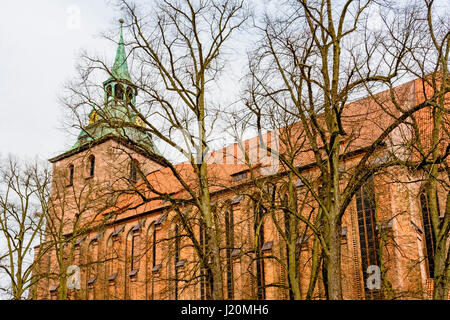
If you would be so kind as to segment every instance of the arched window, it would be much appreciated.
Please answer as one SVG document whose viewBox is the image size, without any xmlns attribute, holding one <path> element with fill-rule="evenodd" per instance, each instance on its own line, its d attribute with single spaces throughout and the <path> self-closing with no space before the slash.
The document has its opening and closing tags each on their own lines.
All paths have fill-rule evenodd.
<svg viewBox="0 0 450 320">
<path fill-rule="evenodd" d="M 140 266 L 140 246 L 139 248 L 140 241 L 139 241 L 141 225 L 142 224 L 138 223 L 128 232 L 126 240 L 125 257 L 125 270 L 126 274 L 125 291 L 125 299 L 136 299 L 136 288 L 131 289 L 133 279 L 133 283 L 137 279 Z"/>
<path fill-rule="evenodd" d="M 200 272 L 201 274 L 200 286 L 201 292 L 201 300 L 210 300 L 212 296 L 213 281 L 211 269 L 207 266 L 202 265 Z M 200 222 L 199 229 L 200 244 L 205 257 L 207 264 L 210 258 L 209 257 L 208 243 L 206 229 L 206 225 L 203 220 Z"/>
<path fill-rule="evenodd" d="M 108 239 L 106 245 L 106 276 L 108 277 L 112 275 L 115 271 L 114 261 L 115 259 L 113 243 L 113 236 L 111 235 Z"/>
<path fill-rule="evenodd" d="M 69 173 L 68 186 L 69 186 L 73 185 L 74 171 L 74 165 L 72 164 L 70 165 L 69 166 Z"/>
<path fill-rule="evenodd" d="M 116 256 L 114 252 L 113 235 L 111 234 L 108 239 L 106 243 L 105 257 L 106 271 L 107 287 L 106 291 L 107 295 L 107 299 L 114 299 L 115 297 L 115 292 L 110 287 L 109 282 L 110 282 L 114 281 L 116 276 L 117 276 L 116 271 Z"/>
<path fill-rule="evenodd" d="M 133 89 L 131 87 L 127 87 L 126 90 L 126 95 L 127 103 L 131 103 L 133 98 Z"/>
<path fill-rule="evenodd" d="M 135 231 L 134 228 L 128 233 L 127 240 L 127 250 L 126 254 L 127 260 L 127 267 L 126 272 L 129 274 L 133 271 L 139 268 L 138 245 L 138 243 L 139 231 Z"/>
<path fill-rule="evenodd" d="M 106 85 L 107 100 L 109 100 L 109 99 L 112 95 L 112 85 L 108 85 L 107 87 Z"/>
<path fill-rule="evenodd" d="M 115 87 L 115 98 L 119 100 L 122 100 L 123 98 L 123 90 L 121 85 L 120 84 L 116 84 Z"/>
<path fill-rule="evenodd" d="M 233 209 L 231 206 L 225 213 L 225 228 L 226 250 L 226 256 L 227 264 L 226 271 L 227 275 L 226 279 L 227 287 L 227 298 L 231 301 L 234 297 L 234 292 L 233 269 L 232 252 L 234 249 L 234 216 Z"/>
<path fill-rule="evenodd" d="M 265 288 L 265 277 L 264 258 L 262 250 L 262 247 L 264 243 L 264 223 L 263 219 L 264 213 L 264 209 L 260 203 L 255 206 L 254 219 L 254 230 L 256 242 L 256 253 L 255 257 L 256 261 L 256 273 L 257 295 L 257 299 L 261 300 L 265 299 L 266 295 Z"/>
<path fill-rule="evenodd" d="M 429 200 L 427 195 L 425 191 L 420 194 L 420 198 L 422 213 L 423 225 L 425 241 L 425 247 L 427 262 L 428 272 L 429 278 L 434 278 L 434 256 L 436 245 L 436 240 L 434 231 L 431 219 L 431 215 L 429 205 Z M 438 200 L 438 196 L 436 193 L 436 200 Z M 439 213 L 439 206 L 437 209 Z"/>
<path fill-rule="evenodd" d="M 175 276 L 174 293 L 174 299 L 178 301 L 179 295 L 178 297 L 179 290 L 178 286 L 179 278 L 179 274 L 177 265 L 180 259 L 180 234 L 178 225 L 175 225 L 174 236 L 175 237 L 174 242 L 175 240 L 174 249 L 174 256 L 175 254 L 174 261 Z"/>
<path fill-rule="evenodd" d="M 289 197 L 287 193 L 283 195 L 282 204 L 283 209 L 284 225 L 284 232 L 287 240 L 291 238 L 291 214 L 289 208 Z M 286 265 L 289 265 L 289 254 L 290 254 L 288 242 L 286 242 L 285 249 L 285 254 L 286 256 L 285 261 Z M 294 299 L 294 295 L 291 286 L 289 286 L 289 299 L 292 300 Z"/>
<path fill-rule="evenodd" d="M 146 245 L 147 243 L 146 256 L 146 285 L 147 299 L 151 300 L 155 299 L 155 279 L 153 276 L 153 271 L 156 265 L 156 228 L 153 222 L 149 227 L 147 231 L 147 238 Z"/>
<path fill-rule="evenodd" d="M 121 253 L 123 246 L 121 234 L 123 231 L 125 226 L 123 225 L 114 229 L 109 238 L 107 244 L 107 261 L 108 299 L 122 299 L 121 292 L 116 284 L 118 283 L 122 284 L 123 274 L 123 258 Z"/>
<path fill-rule="evenodd" d="M 88 253 L 87 258 L 88 260 L 86 280 L 86 287 L 88 291 L 87 293 L 88 297 L 87 298 L 91 300 L 95 298 L 95 291 L 94 286 L 97 279 L 98 259 L 98 242 L 96 239 L 92 239 L 88 246 Z"/>
<path fill-rule="evenodd" d="M 92 177 L 94 176 L 95 172 L 95 158 L 92 154 L 89 159 L 89 176 Z"/>
<path fill-rule="evenodd" d="M 376 206 L 374 184 L 373 177 L 370 177 L 360 189 L 356 193 L 356 205 L 358 221 L 361 255 L 362 265 L 362 269 L 364 277 L 364 283 L 366 283 L 367 279 L 370 275 L 367 271 L 369 266 L 379 264 L 379 255 L 378 253 L 379 249 L 376 215 Z M 365 288 L 366 299 L 381 299 L 381 291 L 377 289 L 369 289 L 366 285 Z"/>
<path fill-rule="evenodd" d="M 135 184 L 138 180 L 138 163 L 137 161 L 133 159 L 130 164 L 130 181 Z"/>
</svg>

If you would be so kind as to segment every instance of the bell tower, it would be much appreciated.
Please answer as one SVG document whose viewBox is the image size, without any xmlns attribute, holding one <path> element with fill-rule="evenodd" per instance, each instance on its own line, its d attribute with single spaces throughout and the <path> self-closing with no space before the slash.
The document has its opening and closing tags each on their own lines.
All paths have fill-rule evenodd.
<svg viewBox="0 0 450 320">
<path fill-rule="evenodd" d="M 136 173 L 137 166 L 144 175 L 159 167 L 149 158 L 149 152 L 159 153 L 154 144 L 151 136 L 137 112 L 136 105 L 137 88 L 133 82 L 128 69 L 127 58 L 123 37 L 123 26 L 124 20 L 120 18 L 120 36 L 113 66 L 108 72 L 109 78 L 103 82 L 104 96 L 104 101 L 93 106 L 88 118 L 88 123 L 81 125 L 81 129 L 76 142 L 69 150 L 49 160 L 53 165 L 54 178 L 60 177 L 59 188 L 67 193 L 69 186 L 72 192 L 85 192 L 88 184 L 92 191 L 95 185 L 96 199 L 102 199 L 101 195 L 107 191 L 126 188 L 129 183 L 137 183 L 139 179 Z"/>
<path fill-rule="evenodd" d="M 136 97 L 138 93 L 137 87 L 132 81 L 129 71 L 127 61 L 127 57 L 123 37 L 123 26 L 124 20 L 120 18 L 120 36 L 112 69 L 108 70 L 109 78 L 103 82 L 104 96 L 104 100 L 102 106 L 94 106 L 89 114 L 89 122 L 87 126 L 82 127 L 76 143 L 72 149 L 80 148 L 83 144 L 93 142 L 108 136 L 122 137 L 132 137 L 136 144 L 158 153 L 151 136 L 145 129 L 145 124 L 135 111 L 136 103 Z"/>
<path fill-rule="evenodd" d="M 114 63 L 111 72 L 111 76 L 105 81 L 103 83 L 105 94 L 105 105 L 114 102 L 118 103 L 135 104 L 135 98 L 137 94 L 137 90 L 133 84 L 129 73 L 123 37 L 123 26 L 124 20 L 120 19 L 119 21 L 121 25 L 120 30 L 120 37 Z"/>
</svg>

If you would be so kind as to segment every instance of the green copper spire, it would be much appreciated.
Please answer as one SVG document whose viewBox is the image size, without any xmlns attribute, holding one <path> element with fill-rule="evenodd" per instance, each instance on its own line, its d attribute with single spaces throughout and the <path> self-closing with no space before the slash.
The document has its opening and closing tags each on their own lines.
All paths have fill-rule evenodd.
<svg viewBox="0 0 450 320">
<path fill-rule="evenodd" d="M 131 78 L 128 69 L 127 61 L 126 60 L 127 56 L 126 55 L 125 48 L 123 40 L 123 25 L 124 21 L 125 20 L 121 19 L 119 20 L 121 25 L 120 30 L 120 38 L 113 67 L 111 72 L 113 76 L 109 80 L 114 78 L 121 80 L 127 80 L 131 82 Z"/>
<path fill-rule="evenodd" d="M 104 91 L 105 95 L 104 106 L 96 110 L 94 106 L 89 115 L 89 124 L 83 127 L 74 146 L 68 152 L 73 152 L 90 144 L 112 137 L 124 139 L 124 137 L 131 137 L 137 142 L 151 148 L 154 152 L 159 153 L 154 144 L 151 135 L 145 130 L 145 126 L 129 105 L 135 105 L 135 97 L 137 94 L 137 89 L 133 84 L 128 69 L 125 48 L 123 40 L 123 26 L 124 20 L 120 19 L 121 26 L 120 33 L 120 38 L 113 67 L 111 71 L 112 76 L 107 80 L 103 82 Z"/>
</svg>

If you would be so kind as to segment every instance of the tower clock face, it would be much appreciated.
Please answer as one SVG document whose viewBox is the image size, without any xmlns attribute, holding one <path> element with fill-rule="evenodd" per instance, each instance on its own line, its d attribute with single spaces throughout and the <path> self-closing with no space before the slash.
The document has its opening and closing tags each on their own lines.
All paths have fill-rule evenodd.
<svg viewBox="0 0 450 320">
<path fill-rule="evenodd" d="M 136 116 L 135 121 L 136 125 L 143 127 L 145 126 L 145 124 L 143 120 L 138 116 Z"/>
<path fill-rule="evenodd" d="M 97 121 L 98 117 L 98 115 L 96 111 L 94 110 L 90 113 L 89 118 L 89 124 L 91 124 Z"/>
</svg>

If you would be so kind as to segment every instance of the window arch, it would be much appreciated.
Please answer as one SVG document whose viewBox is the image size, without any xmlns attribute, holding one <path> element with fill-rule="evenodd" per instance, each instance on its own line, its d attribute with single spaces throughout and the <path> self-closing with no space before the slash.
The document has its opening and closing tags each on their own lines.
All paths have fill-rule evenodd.
<svg viewBox="0 0 450 320">
<path fill-rule="evenodd" d="M 123 89 L 121 85 L 120 84 L 116 84 L 115 87 L 115 98 L 119 100 L 122 100 L 123 98 Z"/>
<path fill-rule="evenodd" d="M 133 159 L 132 158 L 130 165 L 130 180 L 133 184 L 137 183 L 138 179 L 138 170 L 139 164 L 137 160 Z"/>
<path fill-rule="evenodd" d="M 136 248 L 137 244 L 137 234 L 132 230 L 131 229 L 128 233 L 127 238 L 127 250 L 126 254 L 127 260 L 127 266 L 126 270 L 127 274 L 128 274 L 137 267 L 137 252 Z"/>
<path fill-rule="evenodd" d="M 136 279 L 139 268 L 139 243 L 140 225 L 139 223 L 132 228 L 131 228 L 127 235 L 126 239 L 125 254 L 125 299 L 135 299 L 135 287 L 132 292 L 131 283 L 131 278 Z"/>
<path fill-rule="evenodd" d="M 427 194 L 425 190 L 423 190 L 420 195 L 420 199 L 423 225 L 425 241 L 425 255 L 426 253 L 427 266 L 429 278 L 434 278 L 434 255 L 436 247 L 436 240 L 431 218 L 431 214 L 429 204 L 429 199 Z M 436 194 L 436 201 L 438 206 L 437 209 L 439 213 L 439 208 L 438 195 Z"/>
<path fill-rule="evenodd" d="M 92 154 L 89 158 L 89 177 L 94 177 L 95 173 L 95 156 L 93 155 Z"/>
<path fill-rule="evenodd" d="M 175 275 L 174 292 L 174 299 L 177 300 L 179 299 L 179 271 L 177 266 L 178 262 L 180 259 L 180 232 L 178 224 L 175 224 L 174 229 L 174 238 L 175 236 L 174 243 L 174 255 L 175 253 L 174 262 Z"/>
<path fill-rule="evenodd" d="M 376 201 L 373 175 L 358 189 L 355 196 L 356 200 L 356 207 L 358 222 L 360 243 L 361 263 L 364 280 L 364 284 L 369 276 L 367 272 L 369 266 L 374 265 L 379 265 L 379 237 L 377 229 L 376 210 Z M 365 286 L 364 288 L 366 296 L 366 299 L 379 299 L 383 296 L 379 289 L 370 289 Z"/>
<path fill-rule="evenodd" d="M 234 297 L 234 281 L 233 266 L 233 262 L 232 253 L 234 249 L 234 213 L 231 204 L 225 212 L 225 229 L 226 251 L 226 260 L 227 264 L 226 268 L 227 298 L 231 301 Z"/>
<path fill-rule="evenodd" d="M 133 92 L 133 88 L 129 87 L 127 87 L 126 90 L 126 95 L 127 103 L 131 103 L 133 100 L 133 96 L 134 96 Z"/>
<path fill-rule="evenodd" d="M 262 251 L 262 247 L 264 243 L 264 219 L 263 221 L 264 213 L 264 207 L 260 203 L 256 203 L 254 210 L 254 231 L 256 243 L 256 252 L 255 256 L 256 262 L 256 273 L 257 295 L 257 299 L 262 300 L 266 298 L 265 285 L 265 271 L 264 256 Z"/>
<path fill-rule="evenodd" d="M 70 164 L 68 168 L 69 173 L 68 174 L 68 186 L 72 186 L 73 185 L 74 171 L 74 165 L 72 164 Z"/>
<path fill-rule="evenodd" d="M 107 100 L 109 100 L 109 99 L 112 95 L 112 85 L 107 85 L 106 88 Z"/>
<path fill-rule="evenodd" d="M 106 261 L 105 266 L 106 276 L 107 282 L 113 281 L 115 279 L 116 267 L 115 262 L 116 264 L 116 256 L 114 253 L 114 251 L 113 234 L 111 234 L 106 242 L 105 258 Z M 107 284 L 107 288 L 106 292 L 107 294 L 107 298 L 110 299 L 115 298 L 115 295 L 110 288 L 109 284 Z"/>
<path fill-rule="evenodd" d="M 287 240 L 291 239 L 291 233 L 295 233 L 295 229 L 291 231 L 291 213 L 289 207 L 289 193 L 285 192 L 281 200 L 283 214 L 284 226 L 284 233 L 286 237 Z M 289 245 L 287 241 L 286 240 L 284 251 L 285 249 L 285 261 L 286 265 L 289 265 L 289 253 L 290 255 Z M 292 290 L 292 288 L 289 277 L 288 276 L 289 288 L 289 299 L 292 300 L 294 299 L 294 294 Z M 297 254 L 297 249 L 296 252 Z"/>
<path fill-rule="evenodd" d="M 95 283 L 97 279 L 98 271 L 98 264 L 99 260 L 98 253 L 99 255 L 98 248 L 98 242 L 96 239 L 92 239 L 88 245 L 87 264 L 86 286 L 87 290 L 87 299 L 95 299 Z"/>
<path fill-rule="evenodd" d="M 111 276 L 114 272 L 114 262 L 115 258 L 113 244 L 113 237 L 111 233 L 106 243 L 106 275 L 107 277 Z"/>
<path fill-rule="evenodd" d="M 153 272 L 156 266 L 157 243 L 156 242 L 156 228 L 154 222 L 150 224 L 147 230 L 146 245 L 147 243 L 146 254 L 146 289 L 147 299 L 151 300 L 155 299 L 155 279 L 153 276 Z"/>
<path fill-rule="evenodd" d="M 108 286 L 108 295 L 109 299 L 122 299 L 121 293 L 116 286 L 117 283 L 122 284 L 123 274 L 124 274 L 123 267 L 124 263 L 122 253 L 123 244 L 122 239 L 123 239 L 122 234 L 125 227 L 126 226 L 122 225 L 115 228 L 111 234 L 108 240 L 107 245 L 108 262 L 109 274 L 107 274 Z"/>
<path fill-rule="evenodd" d="M 201 276 L 200 283 L 200 294 L 201 300 L 210 300 L 212 296 L 213 282 L 212 273 L 210 267 L 202 265 L 200 272 Z M 206 262 L 209 262 L 210 256 L 209 258 L 208 242 L 206 228 L 206 223 L 201 219 L 199 226 L 199 239 L 200 245 L 205 256 Z"/>
</svg>

